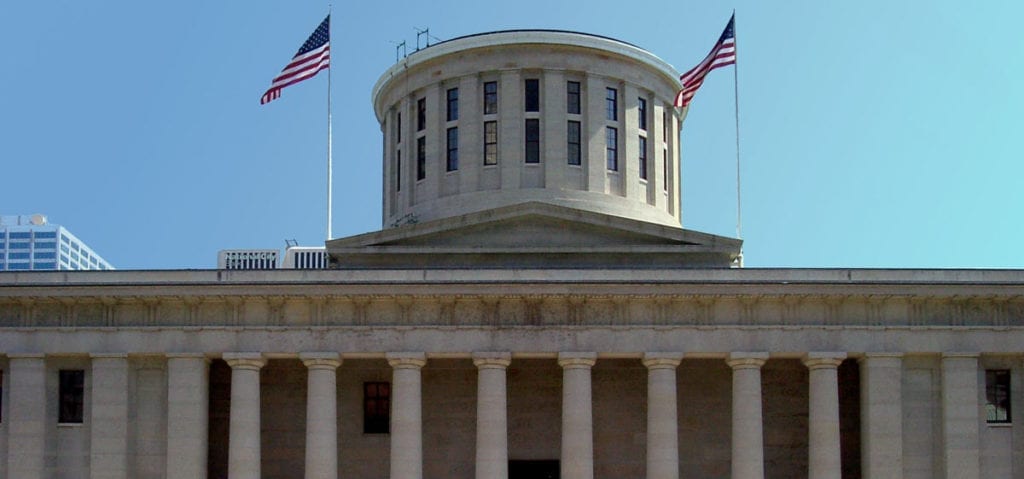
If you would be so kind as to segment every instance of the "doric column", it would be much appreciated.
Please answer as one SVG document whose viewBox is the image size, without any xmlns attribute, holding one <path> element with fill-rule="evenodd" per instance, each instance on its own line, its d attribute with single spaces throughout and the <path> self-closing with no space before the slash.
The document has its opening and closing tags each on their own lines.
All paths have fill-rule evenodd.
<svg viewBox="0 0 1024 479">
<path fill-rule="evenodd" d="M 391 429 L 390 479 L 422 479 L 423 462 L 422 439 L 422 411 L 421 370 L 426 364 L 425 353 L 388 353 L 386 357 L 393 370 Z"/>
<path fill-rule="evenodd" d="M 473 353 L 473 361 L 478 369 L 476 465 L 475 478 L 480 479 L 506 479 L 508 475 L 507 418 L 507 382 L 506 373 L 511 360 L 511 353 Z"/>
<path fill-rule="evenodd" d="M 338 478 L 337 419 L 337 382 L 336 371 L 341 363 L 340 355 L 335 352 L 300 353 L 300 358 L 308 369 L 308 378 L 306 430 L 305 477 L 309 479 L 334 479 Z"/>
<path fill-rule="evenodd" d="M 42 479 L 44 475 L 45 463 L 44 463 L 47 402 L 45 356 L 41 354 L 9 354 L 10 386 L 8 416 L 3 419 L 8 422 L 8 443 L 7 472 L 9 477 L 23 479 Z"/>
<path fill-rule="evenodd" d="M 809 475 L 809 479 L 841 479 L 841 463 L 838 390 L 838 367 L 847 354 L 838 352 L 810 352 L 802 360 L 809 370 Z"/>
<path fill-rule="evenodd" d="M 679 479 L 679 469 L 676 369 L 682 361 L 683 353 L 646 353 L 642 361 L 648 370 L 647 449 L 647 479 Z"/>
<path fill-rule="evenodd" d="M 90 434 L 90 478 L 95 479 L 124 479 L 128 477 L 128 361 L 127 354 L 92 354 L 92 361 Z"/>
<path fill-rule="evenodd" d="M 731 467 L 733 479 L 764 479 L 764 460 L 761 369 L 768 359 L 768 352 L 738 352 L 730 354 L 726 361 L 733 371 L 732 392 L 732 446 Z"/>
<path fill-rule="evenodd" d="M 980 460 L 978 384 L 978 353 L 951 353 L 942 355 L 942 395 L 944 460 L 946 477 L 952 479 L 978 479 L 980 475 Z"/>
<path fill-rule="evenodd" d="M 902 420 L 902 353 L 867 353 L 860 360 L 861 428 L 862 473 L 865 479 L 897 479 L 903 477 Z"/>
<path fill-rule="evenodd" d="M 202 353 L 176 353 L 167 355 L 167 436 L 166 479 L 207 479 L 209 377 L 209 361 Z"/>
<path fill-rule="evenodd" d="M 224 353 L 223 358 L 232 369 L 230 412 L 228 479 L 261 479 L 260 425 L 260 370 L 266 362 L 260 353 Z"/>
<path fill-rule="evenodd" d="M 561 454 L 560 462 L 562 479 L 593 479 L 593 438 L 591 370 L 596 362 L 596 353 L 559 353 L 558 363 L 563 369 L 562 433 Z"/>
</svg>

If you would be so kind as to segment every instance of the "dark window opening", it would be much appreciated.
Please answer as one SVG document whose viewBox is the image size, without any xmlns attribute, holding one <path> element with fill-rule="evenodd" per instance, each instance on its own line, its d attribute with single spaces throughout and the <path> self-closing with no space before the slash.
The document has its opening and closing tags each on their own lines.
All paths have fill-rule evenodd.
<svg viewBox="0 0 1024 479">
<path fill-rule="evenodd" d="M 426 158 L 425 137 L 421 137 L 417 139 L 417 180 L 421 180 L 425 179 L 426 173 Z"/>
<path fill-rule="evenodd" d="M 639 98 L 638 105 L 638 111 L 639 129 L 646 131 L 647 129 L 647 101 L 643 98 Z"/>
<path fill-rule="evenodd" d="M 484 123 L 484 165 L 497 165 L 497 121 L 488 121 Z"/>
<path fill-rule="evenodd" d="M 539 112 L 539 79 L 527 79 L 525 82 L 525 102 L 525 112 Z"/>
<path fill-rule="evenodd" d="M 497 114 L 498 93 L 497 82 L 484 82 L 484 114 Z"/>
<path fill-rule="evenodd" d="M 401 143 L 402 128 L 401 125 L 401 112 L 396 113 L 396 144 Z"/>
<path fill-rule="evenodd" d="M 401 191 L 401 150 L 396 151 L 395 172 L 396 191 Z"/>
<path fill-rule="evenodd" d="M 581 123 L 577 121 L 568 121 L 567 134 L 567 152 L 568 164 L 573 165 L 581 165 Z"/>
<path fill-rule="evenodd" d="M 425 128 L 426 120 L 426 105 L 425 98 L 420 98 L 417 102 L 417 131 L 421 131 Z"/>
<path fill-rule="evenodd" d="M 366 382 L 364 385 L 363 408 L 363 430 L 364 434 L 388 434 L 390 430 L 390 383 L 386 382 Z"/>
<path fill-rule="evenodd" d="M 458 127 L 454 127 L 447 130 L 447 144 L 446 167 L 448 172 L 458 170 Z"/>
<path fill-rule="evenodd" d="M 639 177 L 644 180 L 648 179 L 647 158 L 647 138 L 640 135 L 639 140 Z"/>
<path fill-rule="evenodd" d="M 458 88 L 447 89 L 447 104 L 446 115 L 447 121 L 454 121 L 458 120 L 459 113 L 458 108 Z"/>
<path fill-rule="evenodd" d="M 617 152 L 617 129 L 613 127 L 606 127 L 606 153 L 607 169 L 611 171 L 618 171 Z"/>
<path fill-rule="evenodd" d="M 83 423 L 84 401 L 84 370 L 59 370 L 59 401 L 58 422 L 68 424 Z"/>
<path fill-rule="evenodd" d="M 581 112 L 580 82 L 569 81 L 567 84 L 567 114 L 580 114 Z"/>
<path fill-rule="evenodd" d="M 539 145 L 540 139 L 539 119 L 527 119 L 525 122 L 525 163 L 540 163 Z"/>
<path fill-rule="evenodd" d="M 1011 415 L 1010 384 L 1011 375 L 1009 370 L 986 370 L 986 379 L 985 383 L 986 391 L 986 419 L 987 423 L 1010 423 L 1012 419 Z"/>
<path fill-rule="evenodd" d="M 617 90 L 614 88 L 606 88 L 606 116 L 607 120 L 614 121 L 618 121 L 617 113 L 618 109 L 617 94 Z"/>
</svg>

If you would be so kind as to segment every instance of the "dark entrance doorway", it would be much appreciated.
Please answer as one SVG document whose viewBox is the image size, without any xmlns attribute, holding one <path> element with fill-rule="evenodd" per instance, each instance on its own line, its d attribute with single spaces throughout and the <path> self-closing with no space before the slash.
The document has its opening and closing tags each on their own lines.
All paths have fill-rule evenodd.
<svg viewBox="0 0 1024 479">
<path fill-rule="evenodd" d="M 509 479 L 559 479 L 560 475 L 560 465 L 558 460 L 509 460 Z"/>
</svg>

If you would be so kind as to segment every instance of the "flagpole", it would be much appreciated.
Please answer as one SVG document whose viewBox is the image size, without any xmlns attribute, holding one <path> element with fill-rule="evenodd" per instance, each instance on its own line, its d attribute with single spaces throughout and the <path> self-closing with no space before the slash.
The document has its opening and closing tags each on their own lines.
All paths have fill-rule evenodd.
<svg viewBox="0 0 1024 479">
<path fill-rule="evenodd" d="M 740 142 L 738 84 L 738 54 L 734 65 L 734 93 L 735 115 L 736 145 L 736 170 L 737 216 L 736 233 L 737 239 L 742 238 L 741 231 L 741 191 L 740 158 Z M 735 8 L 733 14 L 733 34 L 736 45 L 736 52 L 738 53 L 738 36 L 736 33 Z M 742 266 L 742 250 L 739 257 L 739 265 Z"/>
<path fill-rule="evenodd" d="M 331 240 L 333 236 L 332 231 L 333 183 L 332 185 L 333 171 L 332 138 L 331 77 L 331 68 L 328 66 L 327 107 L 327 184 L 327 218 L 326 239 Z M 330 22 L 328 25 L 328 40 L 330 37 Z M 329 8 L 328 19 L 331 14 L 331 6 L 329 3 Z"/>
</svg>

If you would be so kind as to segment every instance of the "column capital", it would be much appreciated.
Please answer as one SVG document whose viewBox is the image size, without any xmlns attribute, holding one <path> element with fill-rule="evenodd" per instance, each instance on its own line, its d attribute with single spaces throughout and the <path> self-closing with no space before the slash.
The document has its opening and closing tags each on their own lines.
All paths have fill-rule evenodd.
<svg viewBox="0 0 1024 479">
<path fill-rule="evenodd" d="M 649 352 L 644 354 L 642 360 L 642 364 L 649 369 L 674 369 L 679 366 L 683 357 L 683 353 L 677 352 Z"/>
<path fill-rule="evenodd" d="M 760 369 L 766 362 L 769 358 L 769 353 L 765 352 L 732 352 L 726 359 L 726 363 L 733 369 Z"/>
<path fill-rule="evenodd" d="M 343 363 L 338 352 L 307 352 L 299 354 L 299 358 L 308 369 L 328 369 L 333 370 L 339 367 Z"/>
<path fill-rule="evenodd" d="M 475 352 L 472 355 L 474 365 L 481 369 L 505 369 L 510 365 L 511 359 L 511 353 L 507 352 Z"/>
<path fill-rule="evenodd" d="M 844 352 L 808 352 L 803 356 L 802 360 L 806 367 L 812 370 L 817 369 L 822 369 L 837 368 L 848 355 Z"/>
<path fill-rule="evenodd" d="M 426 358 L 425 353 L 419 352 L 393 352 L 391 353 L 386 353 L 386 358 L 390 366 L 396 369 L 419 369 L 425 366 L 426 362 Z"/>
<path fill-rule="evenodd" d="M 564 352 L 558 354 L 558 365 L 566 369 L 584 368 L 588 369 L 592 367 L 596 364 L 597 354 L 593 352 Z"/>
<path fill-rule="evenodd" d="M 266 360 L 261 353 L 245 352 L 247 353 L 223 353 L 222 357 L 232 369 L 245 369 L 258 370 L 266 364 Z"/>
</svg>

